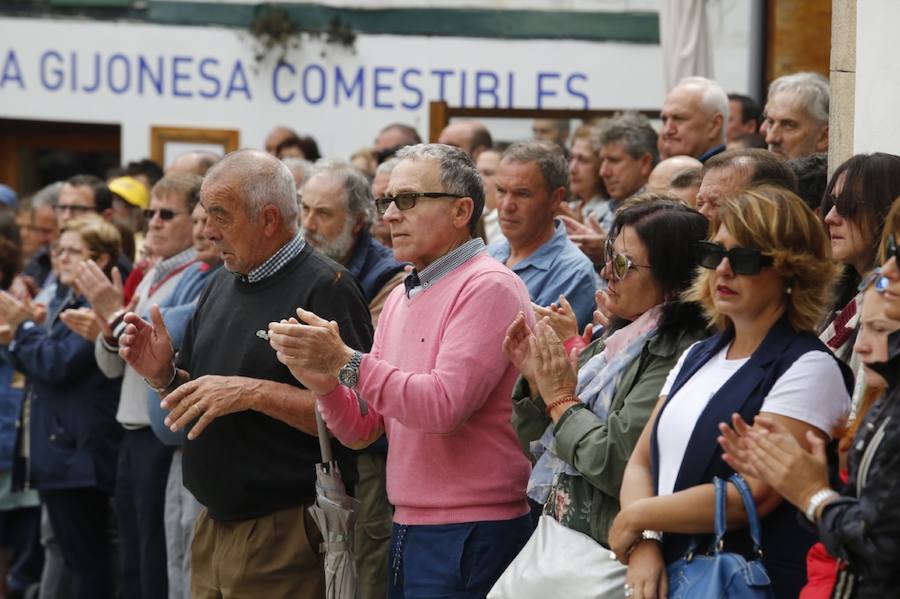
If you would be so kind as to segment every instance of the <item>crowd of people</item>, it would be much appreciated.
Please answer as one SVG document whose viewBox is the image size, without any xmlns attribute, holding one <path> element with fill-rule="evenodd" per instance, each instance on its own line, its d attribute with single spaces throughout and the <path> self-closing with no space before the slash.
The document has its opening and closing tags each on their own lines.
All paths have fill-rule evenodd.
<svg viewBox="0 0 900 599">
<path fill-rule="evenodd" d="M 666 598 L 669 567 L 710 542 L 717 510 L 714 480 L 743 476 L 761 522 L 761 548 L 748 532 L 749 513 L 736 486 L 727 490 L 727 550 L 762 560 L 774 598 L 887 597 L 900 581 L 900 251 L 900 157 L 881 153 L 854 156 L 827 173 L 829 82 L 815 73 L 796 73 L 773 81 L 763 105 L 698 76 L 683 79 L 662 102 L 659 130 L 640 113 L 626 112 L 570 130 L 569 121 L 536 120 L 532 139 L 499 144 L 477 120 L 453 120 L 430 145 L 410 125 L 390 124 L 347 161 L 322 158 L 314 138 L 276 126 L 262 146 L 219 156 L 201 150 L 182 154 L 164 170 L 149 160 L 130 163 L 102 179 L 89 173 L 70 176 L 20 200 L 10 187 L 0 188 L 0 534 L 6 597 L 155 599 L 324 596 L 323 534 L 308 510 L 316 497 L 316 466 L 321 460 L 317 411 L 328 427 L 344 482 L 359 504 L 352 544 L 360 598 L 484 598 L 526 545 L 542 514 L 615 554 L 605 566 L 617 584 L 604 598 Z"/>
</svg>

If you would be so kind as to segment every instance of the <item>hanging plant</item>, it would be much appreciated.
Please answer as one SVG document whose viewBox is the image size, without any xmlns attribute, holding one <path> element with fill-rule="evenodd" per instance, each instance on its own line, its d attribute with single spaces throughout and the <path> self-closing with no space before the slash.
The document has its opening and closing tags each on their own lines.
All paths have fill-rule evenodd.
<svg viewBox="0 0 900 599">
<path fill-rule="evenodd" d="M 258 65 L 263 62 L 271 55 L 275 54 L 277 63 L 284 62 L 290 51 L 300 48 L 302 35 L 306 34 L 313 38 L 325 38 L 325 43 L 339 45 L 354 51 L 357 34 L 352 28 L 337 17 L 332 18 L 326 28 L 304 26 L 299 22 L 282 6 L 273 4 L 261 4 L 256 7 L 255 16 L 249 27 L 249 32 L 255 42 L 254 57 Z"/>
</svg>

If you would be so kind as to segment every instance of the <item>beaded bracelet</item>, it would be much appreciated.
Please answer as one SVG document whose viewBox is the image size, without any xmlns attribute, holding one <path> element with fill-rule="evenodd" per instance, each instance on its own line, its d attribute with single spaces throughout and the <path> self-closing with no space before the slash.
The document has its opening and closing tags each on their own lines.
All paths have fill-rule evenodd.
<svg viewBox="0 0 900 599">
<path fill-rule="evenodd" d="M 569 394 L 564 396 L 563 397 L 552 402 L 546 406 L 546 415 L 550 417 L 552 410 L 559 406 L 570 403 L 576 404 L 581 402 L 573 395 Z"/>
</svg>

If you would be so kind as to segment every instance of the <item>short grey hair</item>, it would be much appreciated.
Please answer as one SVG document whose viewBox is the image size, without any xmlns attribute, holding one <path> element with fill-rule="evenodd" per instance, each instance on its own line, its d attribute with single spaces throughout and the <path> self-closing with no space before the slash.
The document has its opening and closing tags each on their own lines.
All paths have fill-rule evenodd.
<svg viewBox="0 0 900 599">
<path fill-rule="evenodd" d="M 601 146 L 617 142 L 622 144 L 625 150 L 632 158 L 639 160 L 646 154 L 650 154 L 653 167 L 660 161 L 657 146 L 658 135 L 645 115 L 632 111 L 617 114 L 612 118 L 603 121 L 598 128 L 598 135 Z"/>
<path fill-rule="evenodd" d="M 568 189 L 568 163 L 561 147 L 551 142 L 535 140 L 529 140 L 515 143 L 509 146 L 502 154 L 501 161 L 508 161 L 520 163 L 536 162 L 546 183 L 548 193 L 552 193 L 556 189 L 560 187 Z"/>
<path fill-rule="evenodd" d="M 46 206 L 57 207 L 59 195 L 64 183 L 63 181 L 58 181 L 47 185 L 35 193 L 31 199 L 31 204 L 32 210 Z"/>
<path fill-rule="evenodd" d="M 821 123 L 828 123 L 829 119 L 830 95 L 829 83 L 827 79 L 818 73 L 808 72 L 800 72 L 776 78 L 770 85 L 768 93 L 768 100 L 778 93 L 793 92 L 798 95 L 806 112 L 813 118 Z"/>
<path fill-rule="evenodd" d="M 473 200 L 474 208 L 469 224 L 469 231 L 473 236 L 476 231 L 478 222 L 484 209 L 484 190 L 481 177 L 474 163 L 467 153 L 459 148 L 443 144 L 418 144 L 411 146 L 407 146 L 398 151 L 396 155 L 398 163 L 405 160 L 431 160 L 438 164 L 441 183 L 443 190 L 422 190 L 426 191 L 442 191 L 463 197 L 469 197 Z"/>
<path fill-rule="evenodd" d="M 249 149 L 244 149 L 229 153 L 211 168 L 204 179 L 203 188 L 207 188 L 221 180 L 227 179 L 243 203 L 249 217 L 254 221 L 258 218 L 265 205 L 272 204 L 278 209 L 285 229 L 293 233 L 297 231 L 298 207 L 296 188 L 293 176 L 287 166 L 276 158 L 262 151 Z"/>
<path fill-rule="evenodd" d="M 355 168 L 346 162 L 333 160 L 319 160 L 308 176 L 304 178 L 303 188 L 312 179 L 319 176 L 328 178 L 340 184 L 345 192 L 344 200 L 346 208 L 351 216 L 363 223 L 366 229 L 375 222 L 374 200 L 370 184 L 366 178 Z"/>
<path fill-rule="evenodd" d="M 301 173 L 301 181 L 305 181 L 310 177 L 314 167 L 313 163 L 305 159 L 297 157 L 287 157 L 280 160 L 288 167 L 288 169 L 293 173 Z"/>
<path fill-rule="evenodd" d="M 395 167 L 400 161 L 395 157 L 393 157 L 378 165 L 376 169 L 375 174 L 389 174 Z"/>
<path fill-rule="evenodd" d="M 685 86 L 690 86 L 699 88 L 701 92 L 700 104 L 705 113 L 710 116 L 719 113 L 723 116 L 723 121 L 721 129 L 721 142 L 725 143 L 729 114 L 729 100 L 726 92 L 718 83 L 708 78 L 697 76 L 692 76 L 681 79 L 678 84 L 678 87 Z"/>
</svg>

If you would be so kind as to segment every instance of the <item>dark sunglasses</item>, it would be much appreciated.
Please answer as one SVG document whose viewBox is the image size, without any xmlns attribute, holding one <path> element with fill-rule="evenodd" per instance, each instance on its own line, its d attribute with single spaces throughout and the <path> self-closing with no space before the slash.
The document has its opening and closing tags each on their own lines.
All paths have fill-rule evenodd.
<svg viewBox="0 0 900 599">
<path fill-rule="evenodd" d="M 172 220 L 177 216 L 184 213 L 162 208 L 162 209 L 153 210 L 155 209 L 144 209 L 142 212 L 146 220 L 152 220 L 154 216 L 158 213 L 161 220 L 166 221 Z"/>
<path fill-rule="evenodd" d="M 605 262 L 611 266 L 611 270 L 614 277 L 617 281 L 623 280 L 627 275 L 630 270 L 640 268 L 650 268 L 650 265 L 641 265 L 635 263 L 628 257 L 615 251 L 612 240 L 608 238 L 605 247 Z"/>
<path fill-rule="evenodd" d="M 762 267 L 771 266 L 774 258 L 762 254 L 758 249 L 737 246 L 727 250 L 720 244 L 707 241 L 699 241 L 697 245 L 698 262 L 701 267 L 712 270 L 716 269 L 721 263 L 723 258 L 728 258 L 731 270 L 736 274 L 743 275 L 755 275 L 759 273 Z"/>
<path fill-rule="evenodd" d="M 404 211 L 412 208 L 416 205 L 418 198 L 430 198 L 434 199 L 441 198 L 447 198 L 458 199 L 466 196 L 441 192 L 406 192 L 392 196 L 388 196 L 376 199 L 375 202 L 378 213 L 383 216 L 385 214 L 391 203 L 395 204 L 399 210 Z"/>
<path fill-rule="evenodd" d="M 898 246 L 894 235 L 888 237 L 886 249 L 887 249 L 887 255 L 885 258 L 885 263 L 893 257 L 897 262 L 900 267 L 900 250 L 898 250 Z"/>
</svg>

